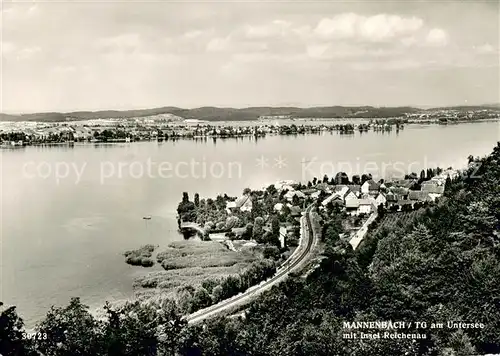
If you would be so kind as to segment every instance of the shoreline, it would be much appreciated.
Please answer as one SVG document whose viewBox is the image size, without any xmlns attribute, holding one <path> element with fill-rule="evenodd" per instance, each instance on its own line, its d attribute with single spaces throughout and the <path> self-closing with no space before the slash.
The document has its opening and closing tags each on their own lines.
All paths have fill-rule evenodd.
<svg viewBox="0 0 500 356">
<path fill-rule="evenodd" d="M 453 120 L 442 122 L 438 120 L 415 120 L 407 119 L 389 123 L 381 123 L 392 119 L 381 119 L 375 123 L 361 124 L 327 124 L 325 119 L 310 119 L 310 121 L 320 120 L 323 122 L 310 125 L 281 124 L 271 124 L 258 121 L 254 123 L 262 123 L 262 125 L 242 126 L 228 124 L 220 128 L 231 132 L 221 133 L 205 132 L 220 126 L 205 124 L 199 126 L 206 131 L 197 134 L 198 126 L 186 125 L 167 125 L 163 130 L 172 129 L 172 135 L 148 137 L 142 137 L 131 139 L 112 139 L 108 140 L 96 139 L 89 140 L 85 139 L 58 142 L 4 141 L 0 144 L 0 149 L 17 149 L 29 146 L 47 147 L 54 146 L 77 146 L 129 144 L 143 142 L 156 142 L 160 144 L 164 142 L 182 140 L 205 141 L 211 140 L 242 139 L 246 138 L 258 140 L 270 136 L 284 136 L 315 135 L 327 132 L 345 135 L 351 135 L 357 133 L 380 132 L 385 133 L 398 132 L 404 129 L 405 125 L 411 126 L 422 125 L 429 126 L 436 125 L 443 126 L 463 124 L 470 124 L 488 122 L 500 122 L 500 118 L 493 118 L 489 119 L 465 120 Z M 8 130 L 3 134 L 9 134 Z M 93 128 L 97 130 L 98 126 Z"/>
</svg>

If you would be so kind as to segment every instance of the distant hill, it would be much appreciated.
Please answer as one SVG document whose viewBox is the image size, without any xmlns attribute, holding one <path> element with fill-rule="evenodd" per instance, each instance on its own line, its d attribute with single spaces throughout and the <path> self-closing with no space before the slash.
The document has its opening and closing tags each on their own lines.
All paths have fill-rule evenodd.
<svg viewBox="0 0 500 356">
<path fill-rule="evenodd" d="M 461 111 L 482 110 L 500 110 L 500 103 L 497 104 L 492 104 L 461 106 L 440 107 L 439 107 L 428 109 L 427 110 L 427 111 L 440 110 L 454 110 Z"/>
<path fill-rule="evenodd" d="M 192 109 L 186 109 L 175 107 L 166 107 L 120 111 L 115 110 L 97 111 L 80 111 L 63 113 L 53 112 L 16 115 L 6 114 L 0 114 L 0 121 L 25 121 L 58 122 L 68 120 L 84 120 L 104 118 L 130 118 L 152 116 L 162 114 L 172 114 L 187 119 L 194 119 L 210 121 L 236 121 L 255 120 L 262 116 L 287 115 L 293 118 L 371 118 L 398 117 L 408 113 L 414 113 L 440 109 L 470 110 L 491 109 L 500 109 L 500 105 L 470 106 L 461 106 L 444 108 L 424 109 L 409 107 L 379 107 L 365 106 L 353 107 L 337 106 L 302 108 L 296 107 L 265 107 L 233 108 L 203 107 Z"/>
<path fill-rule="evenodd" d="M 78 120 L 84 120 L 104 118 L 128 118 L 139 117 L 152 116 L 162 114 L 170 113 L 174 114 L 182 109 L 175 107 L 160 107 L 162 108 L 144 109 L 131 110 L 121 111 L 114 110 L 98 111 L 85 111 L 71 112 L 63 114 L 67 117 Z"/>
</svg>

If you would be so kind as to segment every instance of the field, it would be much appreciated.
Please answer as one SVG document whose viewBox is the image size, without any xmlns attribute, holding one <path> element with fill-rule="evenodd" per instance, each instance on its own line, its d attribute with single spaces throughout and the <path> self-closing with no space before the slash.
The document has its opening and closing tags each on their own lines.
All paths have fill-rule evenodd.
<svg viewBox="0 0 500 356">
<path fill-rule="evenodd" d="M 397 227 L 403 227 L 412 222 L 418 216 L 423 214 L 424 209 L 420 209 L 413 211 L 407 212 L 403 212 L 389 213 L 384 216 L 381 221 L 376 228 L 372 233 L 376 233 L 385 229 L 393 230 Z"/>
<path fill-rule="evenodd" d="M 159 252 L 156 258 L 158 263 L 166 270 L 191 268 L 192 267 L 229 267 L 239 263 L 249 263 L 255 260 L 255 256 L 251 251 L 247 250 L 240 252 L 230 251 L 220 243 L 210 241 L 206 242 L 191 240 L 186 241 L 171 243 L 166 250 Z"/>
<path fill-rule="evenodd" d="M 163 296 L 169 295 L 173 295 L 179 287 L 186 285 L 198 286 L 206 279 L 223 277 L 229 275 L 238 273 L 254 261 L 261 258 L 260 253 L 250 248 L 237 252 L 229 250 L 220 243 L 211 241 L 187 240 L 172 243 L 164 250 L 157 254 L 156 259 L 165 270 L 161 271 L 153 271 L 143 276 L 136 278 L 134 285 L 136 291 L 136 295 L 140 297 L 153 297 L 159 294 Z"/>
</svg>

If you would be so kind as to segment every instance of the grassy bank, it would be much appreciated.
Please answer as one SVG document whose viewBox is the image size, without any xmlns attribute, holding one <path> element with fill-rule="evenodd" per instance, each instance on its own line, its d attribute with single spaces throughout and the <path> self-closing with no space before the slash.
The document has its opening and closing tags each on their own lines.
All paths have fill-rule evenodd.
<svg viewBox="0 0 500 356">
<path fill-rule="evenodd" d="M 166 270 L 173 270 L 190 268 L 195 267 L 230 267 L 239 263 L 250 263 L 256 259 L 255 253 L 249 249 L 238 252 L 230 251 L 220 243 L 210 241 L 204 242 L 189 240 L 188 241 L 176 242 L 172 243 L 163 251 L 158 253 L 156 260 Z"/>
<path fill-rule="evenodd" d="M 170 243 L 167 248 L 159 252 L 156 258 L 157 262 L 166 270 L 162 271 L 155 271 L 143 276 L 136 278 L 134 285 L 139 296 L 152 296 L 159 293 L 164 294 L 168 294 L 175 293 L 177 289 L 187 285 L 197 287 L 205 280 L 209 278 L 213 279 L 221 278 L 238 273 L 253 262 L 261 258 L 261 253 L 251 248 L 243 249 L 239 252 L 231 251 L 218 242 L 208 241 L 187 240 Z"/>
</svg>

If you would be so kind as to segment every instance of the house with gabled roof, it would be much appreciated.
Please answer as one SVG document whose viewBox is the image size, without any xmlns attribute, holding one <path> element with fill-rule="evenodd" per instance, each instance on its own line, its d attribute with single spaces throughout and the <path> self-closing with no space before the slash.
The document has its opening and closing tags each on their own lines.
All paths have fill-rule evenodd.
<svg viewBox="0 0 500 356">
<path fill-rule="evenodd" d="M 412 210 L 416 201 L 406 200 L 399 200 L 394 204 L 393 205 L 398 207 L 398 211 L 402 211 L 404 206 L 411 206 Z"/>
<path fill-rule="evenodd" d="M 401 199 L 406 199 L 408 195 L 410 190 L 407 188 L 394 186 L 390 188 L 389 191 L 390 192 L 398 196 L 400 200 Z"/>
<path fill-rule="evenodd" d="M 357 199 L 353 199 L 346 201 L 345 205 L 346 209 L 346 212 L 351 215 L 369 214 L 374 211 L 375 207 L 373 201 L 369 199 L 359 199 L 355 198 Z"/>
<path fill-rule="evenodd" d="M 352 193 L 357 197 L 359 197 L 361 193 L 361 186 L 359 185 L 347 185 L 347 186 Z"/>
<path fill-rule="evenodd" d="M 375 201 L 376 206 L 379 206 L 381 204 L 385 206 L 386 202 L 387 204 L 387 199 L 385 194 L 384 193 L 380 193 L 376 196 Z"/>
<path fill-rule="evenodd" d="M 251 201 L 250 195 L 243 195 L 243 196 L 232 202 L 228 202 L 226 205 L 226 209 L 230 211 L 236 210 L 243 211 L 251 211 L 253 206 L 252 199 Z"/>
<path fill-rule="evenodd" d="M 357 211 L 360 205 L 360 200 L 356 198 L 357 199 L 353 199 L 346 201 L 345 206 L 347 214 L 348 213 L 352 215 L 356 215 L 357 213 Z"/>
<path fill-rule="evenodd" d="M 376 195 L 378 193 L 380 186 L 379 184 L 372 179 L 365 181 L 361 187 L 361 193 L 368 194 Z"/>
<path fill-rule="evenodd" d="M 314 187 L 317 189 L 323 191 L 327 193 L 331 193 L 333 191 L 331 186 L 329 184 L 325 183 L 319 183 Z"/>
<path fill-rule="evenodd" d="M 338 193 L 334 193 L 330 195 L 330 196 L 323 200 L 321 204 L 324 206 L 326 206 L 330 203 L 332 203 L 334 205 L 344 205 L 344 201 L 341 195 L 337 194 Z"/>
<path fill-rule="evenodd" d="M 428 192 L 422 191 L 410 191 L 408 197 L 409 200 L 414 201 L 424 202 L 426 201 L 430 201 L 434 200 L 430 197 Z"/>
<path fill-rule="evenodd" d="M 304 199 L 306 198 L 305 194 L 300 191 L 292 190 L 294 191 L 288 191 L 284 196 L 284 198 L 291 202 L 292 201 L 293 201 L 294 196 L 298 196 L 296 197 L 300 199 Z"/>
<path fill-rule="evenodd" d="M 443 195 L 445 189 L 444 185 L 440 185 L 429 184 L 425 185 L 422 185 L 422 191 L 431 194 Z"/>
<path fill-rule="evenodd" d="M 358 195 L 354 192 L 350 190 L 349 190 L 347 194 L 344 195 L 344 201 L 350 200 L 351 199 L 355 199 L 359 198 L 359 195 Z"/>
<path fill-rule="evenodd" d="M 373 210 L 374 212 L 374 205 L 372 200 L 368 199 L 360 199 L 359 202 L 359 206 L 357 212 L 358 216 L 360 214 L 370 214 Z"/>
</svg>

